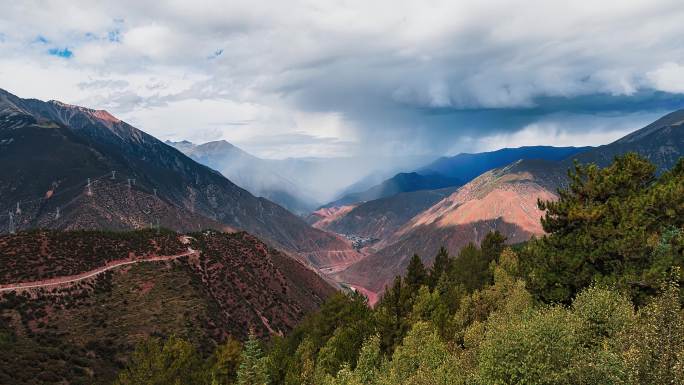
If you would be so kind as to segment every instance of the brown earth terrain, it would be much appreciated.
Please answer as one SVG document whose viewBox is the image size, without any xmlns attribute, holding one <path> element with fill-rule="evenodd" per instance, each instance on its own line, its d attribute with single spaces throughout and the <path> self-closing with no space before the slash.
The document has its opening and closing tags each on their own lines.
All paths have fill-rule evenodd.
<svg viewBox="0 0 684 385">
<path fill-rule="evenodd" d="M 528 240 L 532 236 L 543 234 L 540 219 L 544 214 L 537 207 L 537 199 L 548 200 L 556 199 L 555 189 L 562 177 L 555 173 L 546 171 L 545 161 L 520 161 L 509 166 L 487 172 L 413 218 L 390 237 L 380 242 L 373 253 L 338 274 L 338 279 L 379 294 L 395 275 L 403 274 L 411 256 L 417 252 L 429 266 L 441 246 L 446 247 L 453 256 L 469 242 L 479 243 L 489 231 L 498 231 L 507 237 L 509 243 L 516 243 Z"/>
<path fill-rule="evenodd" d="M 347 214 L 354 209 L 357 205 L 345 205 L 343 206 L 339 206 L 327 207 L 321 208 L 315 211 L 308 216 L 307 221 L 310 224 L 314 227 L 321 229 L 326 229 L 329 225 Z"/>
<path fill-rule="evenodd" d="M 308 312 L 315 310 L 335 289 L 309 268 L 244 232 L 230 234 L 211 231 L 191 234 L 192 239 L 184 239 L 169 231 L 158 235 L 152 231 L 118 233 L 86 232 L 33 231 L 0 236 L 1 282 L 5 288 L 34 281 L 47 286 L 0 291 L 0 356 L 4 363 L 0 369 L 0 384 L 11 378 L 13 384 L 60 383 L 109 384 L 116 372 L 126 361 L 135 344 L 145 337 L 177 335 L 189 339 L 207 353 L 230 335 L 244 341 L 251 327 L 261 337 L 289 332 Z M 11 373 L 24 366 L 23 371 L 17 376 Z"/>
</svg>

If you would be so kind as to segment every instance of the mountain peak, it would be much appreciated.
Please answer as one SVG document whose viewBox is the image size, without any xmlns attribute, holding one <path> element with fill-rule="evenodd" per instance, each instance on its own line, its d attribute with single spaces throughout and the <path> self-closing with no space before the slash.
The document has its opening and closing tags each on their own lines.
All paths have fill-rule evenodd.
<svg viewBox="0 0 684 385">
<path fill-rule="evenodd" d="M 84 113 L 93 117 L 100 120 L 112 123 L 118 123 L 122 121 L 105 110 L 99 110 L 70 104 L 66 103 L 56 100 L 49 100 L 47 103 L 66 109 L 77 111 Z"/>
<path fill-rule="evenodd" d="M 618 140 L 614 143 L 624 144 L 636 142 L 652 134 L 669 127 L 680 127 L 684 122 L 684 109 L 679 109 L 664 116 L 647 126 L 636 131 Z"/>
</svg>

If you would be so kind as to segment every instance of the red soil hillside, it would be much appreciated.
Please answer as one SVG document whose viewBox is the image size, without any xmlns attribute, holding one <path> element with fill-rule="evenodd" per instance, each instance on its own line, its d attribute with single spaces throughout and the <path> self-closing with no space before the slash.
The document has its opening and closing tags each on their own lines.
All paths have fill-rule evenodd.
<svg viewBox="0 0 684 385">
<path fill-rule="evenodd" d="M 325 221 L 321 221 L 315 226 L 338 233 L 354 235 L 367 238 L 383 240 L 389 237 L 415 216 L 436 203 L 453 192 L 457 188 L 446 188 L 437 190 L 425 190 L 401 193 L 388 197 L 365 202 L 348 210 L 340 211 Z"/>
<path fill-rule="evenodd" d="M 321 229 L 325 229 L 332 223 L 344 216 L 356 207 L 356 205 L 347 205 L 343 206 L 326 207 L 321 208 L 311 213 L 306 221 L 314 227 Z"/>
<path fill-rule="evenodd" d="M 188 245 L 177 234 L 163 231 L 158 235 L 152 231 L 119 233 L 90 231 L 85 232 L 35 231 L 0 236 L 0 286 L 14 283 L 50 279 L 87 272 L 121 260 L 142 261 L 118 267 L 77 282 L 37 288 L 0 292 L 0 333 L 3 349 L 0 355 L 6 367 L 25 367 L 19 375 L 0 371 L 0 383 L 28 384 L 49 373 L 40 383 L 71 383 L 110 384 L 118 368 L 125 363 L 137 342 L 150 335 L 164 336 L 175 335 L 188 339 L 207 352 L 230 335 L 244 341 L 251 327 L 261 337 L 288 332 L 308 313 L 316 309 L 335 289 L 306 266 L 244 232 L 228 234 L 211 231 L 192 234 Z M 143 261 L 154 256 L 188 254 L 188 248 L 198 251 L 187 256 L 160 261 Z"/>
<path fill-rule="evenodd" d="M 537 199 L 549 200 L 556 199 L 555 189 L 563 180 L 563 176 L 558 174 L 543 161 L 519 161 L 509 166 L 485 173 L 428 209 L 417 215 L 389 238 L 379 244 L 375 253 L 353 265 L 339 275 L 341 280 L 378 292 L 396 275 L 403 273 L 412 254 L 418 253 L 429 265 L 440 247 L 445 246 L 453 255 L 469 242 L 479 243 L 488 232 L 498 230 L 507 237 L 509 243 L 523 242 L 534 235 L 541 235 L 543 231 L 539 220 L 543 214 L 537 207 Z"/>
</svg>

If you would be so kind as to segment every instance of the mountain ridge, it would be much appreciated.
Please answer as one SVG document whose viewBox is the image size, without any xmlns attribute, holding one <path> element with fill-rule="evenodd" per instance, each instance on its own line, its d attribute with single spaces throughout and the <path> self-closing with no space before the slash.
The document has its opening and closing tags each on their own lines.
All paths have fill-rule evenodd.
<svg viewBox="0 0 684 385">
<path fill-rule="evenodd" d="M 388 238 L 376 244 L 368 257 L 353 264 L 337 275 L 340 280 L 378 292 L 397 274 L 403 273 L 412 254 L 417 253 L 430 265 L 439 247 L 446 246 L 450 253 L 454 254 L 469 242 L 478 243 L 487 232 L 497 230 L 507 236 L 509 243 L 521 242 L 544 233 L 539 220 L 543 214 L 536 205 L 537 199 L 548 200 L 557 200 L 557 189 L 567 185 L 567 171 L 577 161 L 583 163 L 597 163 L 600 167 L 609 164 L 615 156 L 633 151 L 652 161 L 660 172 L 672 167 L 684 153 L 684 110 L 677 110 L 630 134 L 609 144 L 589 149 L 583 152 L 575 153 L 562 160 L 548 160 L 534 159 L 518 160 L 505 166 L 486 172 L 414 217 Z"/>
<path fill-rule="evenodd" d="M 170 146 L 118 119 L 101 119 L 105 114 L 60 103 L 20 98 L 2 90 L 0 103 L 0 164 L 10 171 L 0 177 L 0 198 L 3 203 L 2 214 L 14 209 L 16 203 L 31 198 L 36 202 L 21 208 L 22 212 L 13 219 L 18 230 L 39 225 L 51 228 L 113 228 L 117 229 L 146 226 L 159 220 L 163 226 L 180 230 L 197 230 L 205 226 L 222 229 L 226 226 L 247 231 L 305 260 L 327 262 L 328 250 L 336 261 L 342 251 L 355 255 L 349 243 L 340 237 L 311 227 L 300 218 L 266 199 L 253 196 L 224 177 L 218 172 L 196 162 Z M 128 185 L 111 199 L 99 202 L 99 195 L 89 195 L 90 190 L 106 187 L 111 184 L 106 178 L 87 189 L 86 179 L 106 175 L 114 170 L 118 181 L 128 180 Z M 101 207 L 96 212 L 66 210 L 68 204 L 83 208 L 82 201 L 88 197 Z M 0 231 L 7 231 L 9 218 L 7 214 L 0 219 Z M 165 211 L 156 213 L 149 202 L 160 202 Z M 179 226 L 173 218 L 184 218 L 188 227 Z M 131 222 L 125 216 L 129 210 L 139 219 Z M 40 152 L 30 157 L 24 156 L 38 147 Z"/>
</svg>

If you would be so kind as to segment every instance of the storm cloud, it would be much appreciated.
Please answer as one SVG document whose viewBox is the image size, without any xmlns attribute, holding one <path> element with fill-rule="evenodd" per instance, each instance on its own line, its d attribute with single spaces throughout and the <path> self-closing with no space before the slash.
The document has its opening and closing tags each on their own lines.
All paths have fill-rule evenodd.
<svg viewBox="0 0 684 385">
<path fill-rule="evenodd" d="M 270 157 L 365 155 L 437 155 L 526 144 L 595 145 L 610 141 L 645 124 L 661 114 L 684 106 L 684 23 L 684 5 L 679 1 L 372 1 L 195 1 L 145 2 L 35 1 L 7 2 L 0 17 L 0 86 L 21 96 L 54 99 L 106 109 L 162 139 L 205 141 L 224 138 L 258 155 Z M 215 123 L 233 121 L 248 122 L 240 125 Z"/>
</svg>

